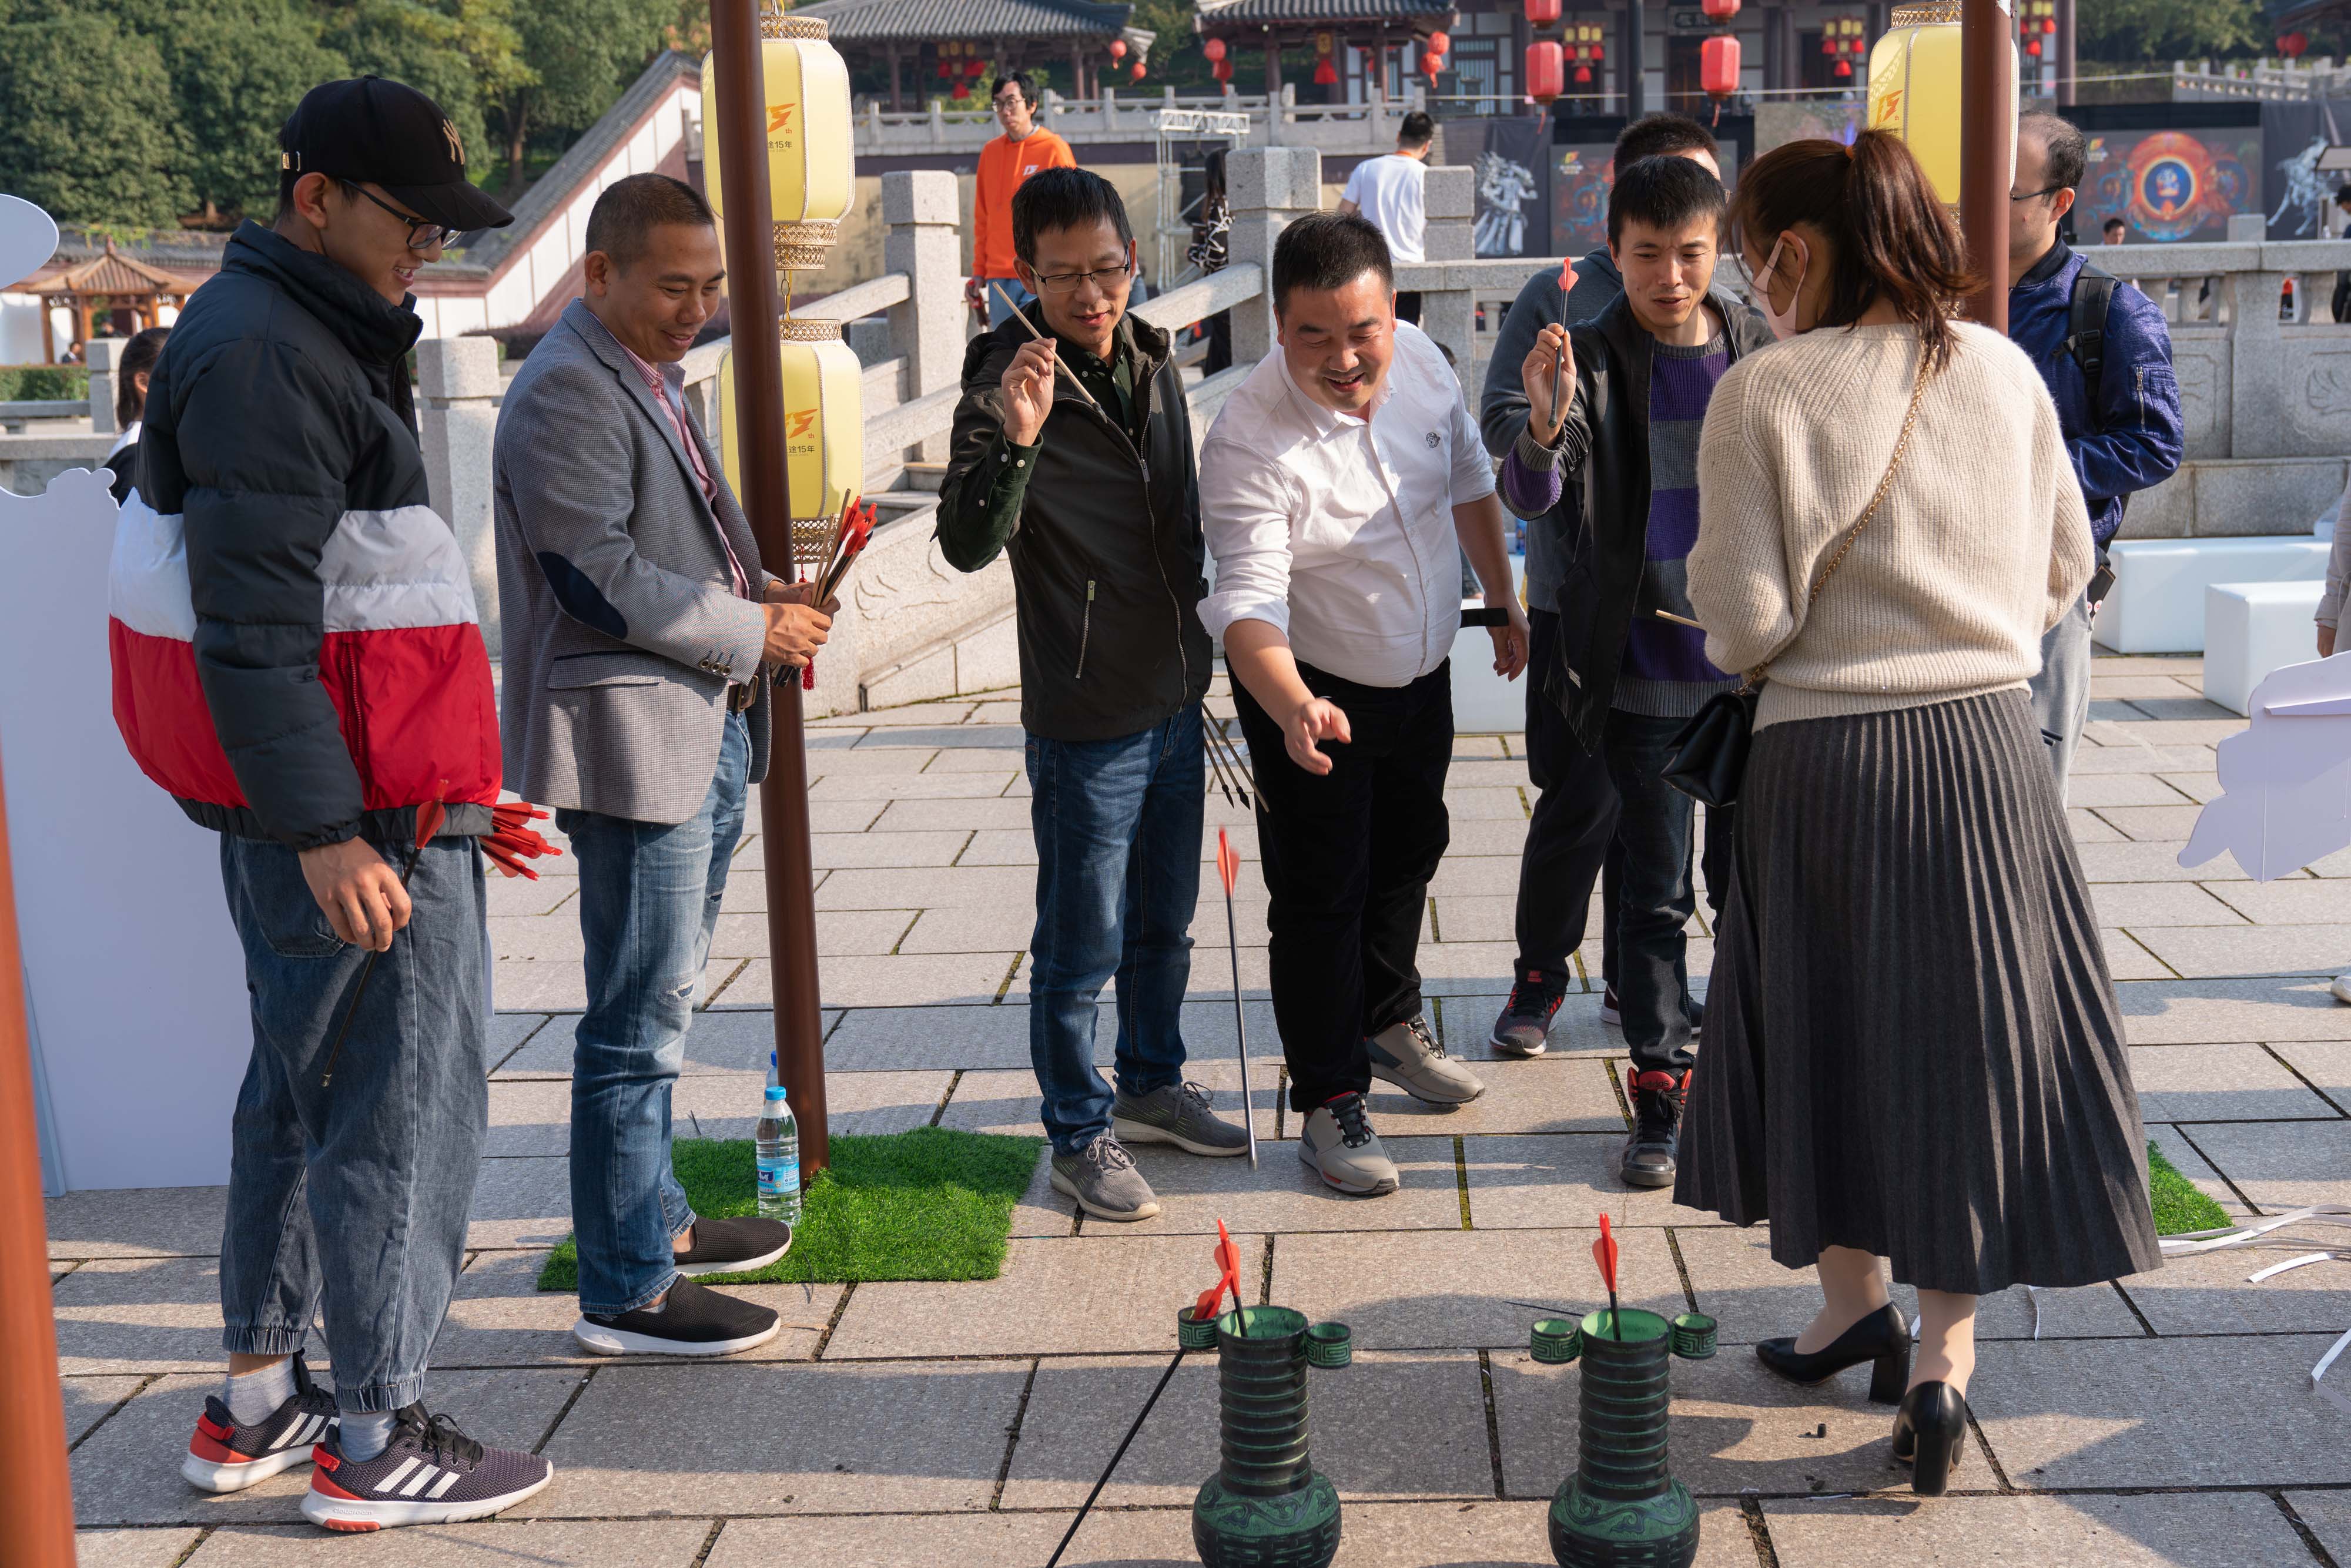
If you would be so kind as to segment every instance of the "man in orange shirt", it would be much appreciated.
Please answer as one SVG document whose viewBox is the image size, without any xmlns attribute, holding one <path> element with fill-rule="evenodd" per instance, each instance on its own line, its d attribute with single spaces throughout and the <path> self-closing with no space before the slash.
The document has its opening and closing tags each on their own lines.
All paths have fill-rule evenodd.
<svg viewBox="0 0 2351 1568">
<path fill-rule="evenodd" d="M 1016 72 L 995 81 L 992 104 L 1005 134 L 988 142 L 980 154 L 975 186 L 972 275 L 967 285 L 967 298 L 975 309 L 985 308 L 991 330 L 1008 319 L 1015 305 L 1025 307 L 1033 297 L 1016 277 L 1011 214 L 1012 195 L 1023 181 L 1042 168 L 1078 166 L 1066 141 L 1036 124 L 1037 99 L 1027 73 Z"/>
</svg>

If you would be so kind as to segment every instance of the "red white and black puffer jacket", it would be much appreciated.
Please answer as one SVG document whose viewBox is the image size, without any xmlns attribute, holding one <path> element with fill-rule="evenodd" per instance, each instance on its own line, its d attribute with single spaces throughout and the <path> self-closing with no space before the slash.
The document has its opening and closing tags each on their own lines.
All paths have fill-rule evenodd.
<svg viewBox="0 0 2351 1568">
<path fill-rule="evenodd" d="M 226 246 L 222 272 L 193 295 L 151 380 L 134 494 L 119 517 L 110 582 L 114 714 L 136 762 L 202 826 L 305 849 L 364 834 L 381 843 L 413 841 L 416 807 L 437 798 L 450 802 L 442 834 L 486 835 L 500 785 L 500 751 L 490 670 L 465 560 L 450 527 L 431 509 L 404 362 L 422 324 L 332 263 L 248 222 Z"/>
</svg>

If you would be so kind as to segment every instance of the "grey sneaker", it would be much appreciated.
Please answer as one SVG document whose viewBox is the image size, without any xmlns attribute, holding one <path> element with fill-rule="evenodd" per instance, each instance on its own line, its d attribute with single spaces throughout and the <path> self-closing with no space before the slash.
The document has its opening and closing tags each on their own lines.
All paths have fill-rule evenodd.
<svg viewBox="0 0 2351 1568">
<path fill-rule="evenodd" d="M 1245 1127 L 1215 1115 L 1207 1090 L 1189 1082 L 1160 1088 L 1136 1098 L 1118 1093 L 1113 1109 L 1113 1133 L 1124 1143 L 1166 1143 L 1197 1155 L 1217 1157 L 1245 1155 L 1248 1142 Z"/>
<path fill-rule="evenodd" d="M 1363 1097 L 1350 1092 L 1311 1112 L 1303 1126 L 1299 1145 L 1301 1161 L 1317 1171 L 1328 1186 L 1351 1194 L 1373 1196 L 1395 1192 L 1400 1186 L 1400 1176 L 1369 1125 Z"/>
<path fill-rule="evenodd" d="M 1114 1135 L 1105 1133 L 1075 1155 L 1055 1155 L 1051 1161 L 1050 1184 L 1054 1190 L 1074 1199 L 1086 1214 L 1114 1221 L 1136 1221 L 1156 1217 L 1160 1207 L 1149 1185 Z"/>
<path fill-rule="evenodd" d="M 1367 1042 L 1372 1075 L 1394 1084 L 1424 1102 L 1441 1104 L 1461 1103 L 1476 1099 L 1485 1092 L 1484 1084 L 1464 1066 L 1450 1060 L 1423 1015 L 1383 1030 Z"/>
<path fill-rule="evenodd" d="M 1495 1049 L 1508 1055 L 1528 1060 L 1541 1055 L 1546 1051 L 1550 1026 L 1564 998 L 1564 983 L 1547 979 L 1539 970 L 1529 970 L 1516 982 L 1493 1028 L 1490 1040 Z"/>
</svg>

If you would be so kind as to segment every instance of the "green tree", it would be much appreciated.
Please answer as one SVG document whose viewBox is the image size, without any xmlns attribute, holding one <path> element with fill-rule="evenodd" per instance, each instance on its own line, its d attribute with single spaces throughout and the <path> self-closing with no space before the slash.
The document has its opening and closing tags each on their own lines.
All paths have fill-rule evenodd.
<svg viewBox="0 0 2351 1568">
<path fill-rule="evenodd" d="M 320 42 L 321 19 L 314 5 L 291 0 L 117 0 L 121 21 L 153 41 L 171 78 L 176 119 L 185 131 L 191 152 L 183 168 L 204 219 L 239 214 L 266 217 L 274 206 L 278 179 L 278 132 L 286 118 L 312 86 L 351 74 L 344 57 Z"/>
<path fill-rule="evenodd" d="M 509 191 L 519 190 L 525 181 L 530 139 L 543 131 L 577 131 L 592 125 L 664 43 L 664 28 L 679 18 L 677 0 L 520 0 L 514 19 L 521 42 L 521 55 L 532 68 L 529 79 L 515 79 L 495 101 Z"/>
<path fill-rule="evenodd" d="M 522 55 L 520 36 L 512 22 L 510 0 L 351 0 L 327 9 L 322 42 L 349 61 L 351 71 L 397 78 L 433 98 L 455 123 L 465 151 L 469 173 L 478 183 L 489 167 L 484 107 L 536 75 Z"/>
<path fill-rule="evenodd" d="M 189 141 L 175 112 L 170 78 L 155 44 L 123 28 L 112 16 L 48 0 L 0 10 L 0 187 L 38 204 L 61 222 L 143 227 L 170 226 L 189 202 L 188 186 L 177 172 L 185 167 Z"/>
<path fill-rule="evenodd" d="M 2243 53 L 2251 49 L 2268 50 L 2272 35 L 2257 0 L 2080 0 L 2077 14 L 2078 51 L 2083 58 L 2109 61 L 2157 61 Z"/>
</svg>

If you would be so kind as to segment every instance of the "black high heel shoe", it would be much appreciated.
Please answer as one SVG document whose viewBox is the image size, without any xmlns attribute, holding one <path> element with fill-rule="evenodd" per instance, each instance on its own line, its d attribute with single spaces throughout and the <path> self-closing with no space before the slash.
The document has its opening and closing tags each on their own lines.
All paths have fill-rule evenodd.
<svg viewBox="0 0 2351 1568">
<path fill-rule="evenodd" d="M 1903 1398 L 1893 1427 L 1892 1444 L 1894 1461 L 1914 1466 L 1914 1491 L 1920 1496 L 1941 1496 L 1947 1490 L 1949 1477 L 1965 1450 L 1968 1409 L 1964 1396 L 1944 1382 L 1922 1382 Z"/>
<path fill-rule="evenodd" d="M 1826 1348 L 1811 1354 L 1796 1351 L 1794 1338 L 1777 1338 L 1758 1343 L 1757 1357 L 1773 1373 L 1801 1385 L 1815 1385 L 1851 1367 L 1868 1361 L 1875 1364 L 1869 1393 L 1871 1402 L 1898 1405 L 1904 1398 L 1913 1346 L 1907 1325 L 1891 1302 L 1855 1322 Z"/>
</svg>

